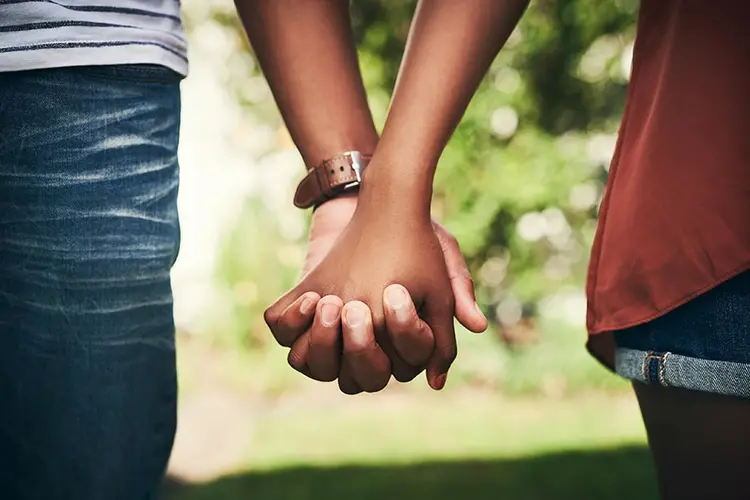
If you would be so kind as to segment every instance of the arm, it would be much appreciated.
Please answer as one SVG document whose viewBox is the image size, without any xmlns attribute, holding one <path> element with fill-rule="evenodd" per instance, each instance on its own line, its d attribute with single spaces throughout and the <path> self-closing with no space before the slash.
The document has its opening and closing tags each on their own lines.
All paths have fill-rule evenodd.
<svg viewBox="0 0 750 500">
<path fill-rule="evenodd" d="M 373 168 L 367 180 L 374 190 L 389 191 L 409 180 L 410 196 L 398 198 L 413 200 L 422 213 L 428 213 L 434 174 L 438 159 L 490 65 L 514 29 L 530 0 L 445 0 L 437 1 L 421 0 L 418 6 L 408 39 L 390 110 L 377 153 L 377 169 Z M 396 177 L 402 180 L 394 183 Z"/>
<path fill-rule="evenodd" d="M 378 137 L 368 105 L 359 69 L 350 25 L 348 0 L 301 1 L 297 0 L 236 0 L 237 7 L 256 55 L 292 138 L 302 155 L 306 165 L 315 165 L 344 151 L 355 150 L 372 153 L 377 145 Z"/>
<path fill-rule="evenodd" d="M 354 150 L 373 154 L 379 139 L 373 122 L 359 68 L 349 16 L 349 0 L 235 0 L 236 6 L 260 66 L 269 84 L 287 128 L 305 163 L 309 167 L 347 151 Z M 356 207 L 356 196 L 349 195 L 326 203 L 315 211 L 311 226 L 307 257 L 302 271 L 304 275 L 317 264 L 349 221 Z"/>
</svg>

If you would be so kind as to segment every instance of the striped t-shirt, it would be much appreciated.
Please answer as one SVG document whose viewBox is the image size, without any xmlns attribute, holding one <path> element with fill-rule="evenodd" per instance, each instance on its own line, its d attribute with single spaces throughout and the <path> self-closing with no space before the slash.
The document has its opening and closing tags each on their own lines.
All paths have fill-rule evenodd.
<svg viewBox="0 0 750 500">
<path fill-rule="evenodd" d="M 170 68 L 184 76 L 187 72 L 187 49 L 180 16 L 180 0 L 0 0 L 0 72 L 89 65 L 136 64 L 159 64 Z"/>
</svg>

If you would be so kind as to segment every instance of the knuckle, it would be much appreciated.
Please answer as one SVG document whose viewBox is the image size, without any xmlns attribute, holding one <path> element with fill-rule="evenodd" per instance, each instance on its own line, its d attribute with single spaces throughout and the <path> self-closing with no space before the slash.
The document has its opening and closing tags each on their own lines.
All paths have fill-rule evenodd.
<svg viewBox="0 0 750 500">
<path fill-rule="evenodd" d="M 367 387 L 364 387 L 365 392 L 370 393 L 374 393 L 382 391 L 388 384 L 390 377 L 384 377 L 380 378 L 374 379 L 372 381 L 368 381 Z"/>
<path fill-rule="evenodd" d="M 343 379 L 339 379 L 339 389 L 343 394 L 350 395 L 355 395 L 361 393 L 362 389 L 358 387 L 356 383 L 345 381 L 341 380 Z"/>
<path fill-rule="evenodd" d="M 436 353 L 439 358 L 449 364 L 456 360 L 457 354 L 457 345 L 453 342 L 451 343 L 439 346 L 436 350 Z"/>
<path fill-rule="evenodd" d="M 474 281 L 468 269 L 464 268 L 460 270 L 453 276 L 449 279 L 456 281 L 462 281 L 474 287 Z"/>
<path fill-rule="evenodd" d="M 314 352 L 311 345 L 310 351 L 308 351 L 307 362 L 307 368 L 313 379 L 323 382 L 330 382 L 337 379 L 339 370 L 338 363 L 332 357 L 319 355 Z"/>
<path fill-rule="evenodd" d="M 410 351 L 405 351 L 402 356 L 406 362 L 412 366 L 420 366 L 428 361 L 432 353 L 432 349 L 425 346 L 421 346 L 417 348 L 414 348 Z"/>
<path fill-rule="evenodd" d="M 302 372 L 304 371 L 306 364 L 305 360 L 301 354 L 294 350 L 290 350 L 287 359 L 288 363 L 291 367 L 297 371 Z"/>
<path fill-rule="evenodd" d="M 413 351 L 416 337 L 411 331 L 403 328 L 395 328 L 388 331 L 393 348 L 401 357 L 405 353 L 409 353 Z"/>
<path fill-rule="evenodd" d="M 449 233 L 448 233 L 446 238 L 449 245 L 454 248 L 458 250 L 460 250 L 460 244 L 458 240 L 453 234 Z"/>
<path fill-rule="evenodd" d="M 460 251 L 460 246 L 458 241 L 456 237 L 452 234 L 446 231 L 445 231 L 440 239 L 442 246 L 444 250 L 456 250 Z"/>
<path fill-rule="evenodd" d="M 279 345 L 286 348 L 291 348 L 293 345 L 295 339 L 292 336 L 280 333 L 281 332 L 272 332 L 274 337 Z"/>
<path fill-rule="evenodd" d="M 273 330 L 278 323 L 281 315 L 279 311 L 273 306 L 269 306 L 264 312 L 263 316 L 266 323 L 269 328 Z"/>
<path fill-rule="evenodd" d="M 434 338 L 429 334 L 427 329 L 422 329 L 408 334 L 401 335 L 394 339 L 394 346 L 399 356 L 411 366 L 418 366 L 425 362 L 432 354 L 434 347 Z"/>
<path fill-rule="evenodd" d="M 310 373 L 312 374 L 312 378 L 321 382 L 331 382 L 336 380 L 338 374 L 335 371 L 326 369 L 317 369 L 313 370 L 310 366 Z"/>
<path fill-rule="evenodd" d="M 403 368 L 398 370 L 394 369 L 393 377 L 399 382 L 404 383 L 410 382 L 416 378 L 422 370 L 413 369 L 409 369 Z"/>
</svg>

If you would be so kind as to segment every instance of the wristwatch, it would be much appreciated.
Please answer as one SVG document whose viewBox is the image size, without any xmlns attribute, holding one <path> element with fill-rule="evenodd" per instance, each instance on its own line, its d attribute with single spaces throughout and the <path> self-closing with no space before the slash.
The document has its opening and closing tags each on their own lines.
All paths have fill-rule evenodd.
<svg viewBox="0 0 750 500">
<path fill-rule="evenodd" d="M 372 156 L 356 151 L 349 151 L 335 157 L 328 159 L 309 169 L 308 173 L 298 186 L 294 198 L 294 206 L 303 209 L 319 205 L 328 200 L 358 187 L 362 180 L 362 176 Z"/>
</svg>

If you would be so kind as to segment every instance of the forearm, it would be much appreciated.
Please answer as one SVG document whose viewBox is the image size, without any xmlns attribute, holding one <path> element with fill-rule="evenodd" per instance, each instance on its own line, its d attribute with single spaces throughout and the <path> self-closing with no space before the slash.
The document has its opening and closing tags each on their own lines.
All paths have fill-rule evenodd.
<svg viewBox="0 0 750 500">
<path fill-rule="evenodd" d="M 354 150 L 370 153 L 375 149 L 378 138 L 368 106 L 359 68 L 351 30 L 347 0 L 235 0 L 236 5 L 253 48 L 293 140 L 299 149 L 307 165 L 311 166 L 345 151 Z"/>
<path fill-rule="evenodd" d="M 496 56 L 517 24 L 529 0 L 421 0 L 413 21 L 392 101 L 378 150 L 378 172 L 372 171 L 372 177 L 384 179 L 380 184 L 393 184 L 396 177 L 400 184 L 411 182 L 409 199 L 415 199 L 422 204 L 429 203 L 435 166 L 448 140 L 455 129 L 478 86 Z"/>
</svg>

